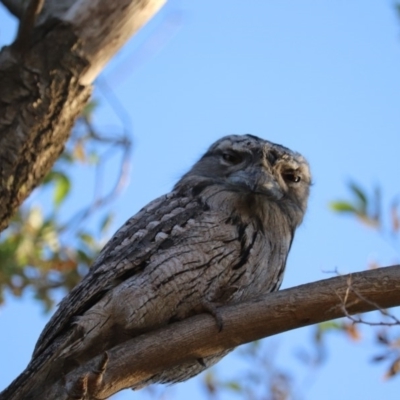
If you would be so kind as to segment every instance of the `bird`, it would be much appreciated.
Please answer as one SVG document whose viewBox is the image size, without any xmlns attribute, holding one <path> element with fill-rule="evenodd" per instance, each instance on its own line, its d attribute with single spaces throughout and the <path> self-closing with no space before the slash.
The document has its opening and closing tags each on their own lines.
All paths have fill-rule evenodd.
<svg viewBox="0 0 400 400">
<path fill-rule="evenodd" d="M 311 182 L 309 163 L 302 155 L 283 146 L 250 134 L 224 136 L 211 145 L 205 153 L 176 184 L 171 192 L 152 201 L 124 224 L 105 246 L 83 280 L 65 297 L 39 337 L 32 358 L 39 358 L 50 349 L 54 357 L 80 365 L 129 339 L 203 312 L 211 311 L 218 321 L 218 306 L 243 302 L 279 289 L 296 229 L 301 223 L 306 212 Z M 141 387 L 153 383 L 173 383 L 187 380 L 219 361 L 228 351 L 196 360 L 160 372 L 137 386 Z"/>
</svg>

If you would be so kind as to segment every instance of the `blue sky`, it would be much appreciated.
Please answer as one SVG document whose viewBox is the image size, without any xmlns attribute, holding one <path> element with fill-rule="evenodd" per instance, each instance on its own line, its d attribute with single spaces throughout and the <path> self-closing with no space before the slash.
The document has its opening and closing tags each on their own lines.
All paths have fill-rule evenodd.
<svg viewBox="0 0 400 400">
<path fill-rule="evenodd" d="M 398 261 L 399 255 L 373 231 L 362 227 L 350 218 L 334 215 L 328 208 L 328 201 L 348 197 L 346 183 L 351 177 L 370 191 L 378 182 L 383 189 L 384 204 L 388 205 L 392 197 L 399 193 L 400 147 L 400 24 L 391 1 L 320 1 L 304 0 L 293 2 L 286 0 L 251 1 L 227 0 L 171 0 L 160 12 L 109 64 L 101 77 L 108 84 L 124 107 L 132 126 L 134 150 L 129 186 L 112 206 L 116 216 L 114 230 L 150 200 L 170 190 L 174 183 L 200 156 L 213 141 L 229 133 L 251 133 L 284 145 L 302 153 L 310 162 L 314 181 L 307 216 L 297 233 L 289 259 L 283 288 L 329 277 L 326 271 L 338 270 L 342 273 L 363 270 L 372 259 L 386 266 Z M 306 328 L 269 339 L 270 346 L 279 349 L 274 352 L 275 363 L 298 376 L 301 398 L 311 400 L 349 398 L 398 400 L 400 378 L 387 382 L 382 381 L 383 369 L 368 361 L 377 352 L 368 329 L 363 330 L 364 340 L 354 344 L 341 335 L 330 335 L 327 342 L 328 360 L 308 377 L 294 355 L 299 348 L 310 344 L 312 329 Z M 6 386 L 26 365 L 37 337 L 49 316 L 27 295 L 21 301 L 10 298 L 0 311 L 0 388 Z M 122 124 L 97 90 L 101 104 L 95 123 L 104 132 Z M 15 32 L 15 23 L 2 8 L 0 14 L 0 45 L 9 44 Z M 200 398 L 199 381 L 193 380 L 173 388 L 172 398 Z M 218 369 L 225 376 L 235 376 L 241 361 L 233 354 L 220 363 Z M 70 202 L 72 210 L 87 191 L 87 181 L 82 173 L 76 175 L 75 191 Z M 141 393 L 118 394 L 118 399 L 141 398 Z"/>
</svg>

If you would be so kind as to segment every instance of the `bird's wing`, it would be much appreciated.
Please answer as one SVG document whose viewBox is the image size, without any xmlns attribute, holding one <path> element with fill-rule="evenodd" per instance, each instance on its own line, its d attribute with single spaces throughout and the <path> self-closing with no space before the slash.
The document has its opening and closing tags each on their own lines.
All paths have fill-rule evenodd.
<svg viewBox="0 0 400 400">
<path fill-rule="evenodd" d="M 196 218 L 203 210 L 204 206 L 199 199 L 184 196 L 175 191 L 151 202 L 123 225 L 106 245 L 84 279 L 63 299 L 54 315 L 45 327 L 39 338 L 32 357 L 40 355 L 56 338 L 68 330 L 75 317 L 81 315 L 103 297 L 105 293 L 127 278 L 136 274 L 144 268 L 150 256 L 160 248 L 164 248 L 170 245 L 168 235 L 174 227 L 184 225 L 191 219 Z"/>
</svg>

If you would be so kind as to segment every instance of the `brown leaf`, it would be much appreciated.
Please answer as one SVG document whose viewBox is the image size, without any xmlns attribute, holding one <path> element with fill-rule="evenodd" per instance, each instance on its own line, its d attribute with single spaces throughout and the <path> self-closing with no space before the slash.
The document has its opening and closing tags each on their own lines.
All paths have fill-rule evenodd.
<svg viewBox="0 0 400 400">
<path fill-rule="evenodd" d="M 397 204 L 393 204 L 391 208 L 391 217 L 392 229 L 393 233 L 398 232 L 400 229 L 400 219 L 398 213 L 398 209 Z"/>
<path fill-rule="evenodd" d="M 391 378 L 396 375 L 400 372 L 400 357 L 399 357 L 392 363 L 389 369 L 386 373 L 384 377 L 384 379 L 388 379 Z"/>
<path fill-rule="evenodd" d="M 361 334 L 359 330 L 355 324 L 351 323 L 347 324 L 346 323 L 343 327 L 345 331 L 351 339 L 355 341 L 359 341 L 361 338 Z"/>
</svg>

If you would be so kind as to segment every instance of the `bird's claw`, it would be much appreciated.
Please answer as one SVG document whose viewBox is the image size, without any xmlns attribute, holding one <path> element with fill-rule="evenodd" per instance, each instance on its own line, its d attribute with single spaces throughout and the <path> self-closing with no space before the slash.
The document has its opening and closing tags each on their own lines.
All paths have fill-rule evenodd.
<svg viewBox="0 0 400 400">
<path fill-rule="evenodd" d="M 73 400 L 77 400 L 96 399 L 95 395 L 100 389 L 103 382 L 104 374 L 106 370 L 109 358 L 107 352 L 105 352 L 98 365 L 93 369 L 83 374 L 75 380 L 70 382 L 66 385 L 66 389 L 69 399 Z"/>
<path fill-rule="evenodd" d="M 202 303 L 203 311 L 211 315 L 214 319 L 216 323 L 218 328 L 218 332 L 221 332 L 224 326 L 224 323 L 221 315 L 217 308 L 219 304 L 218 303 L 214 303 L 207 301 L 203 301 Z"/>
</svg>

